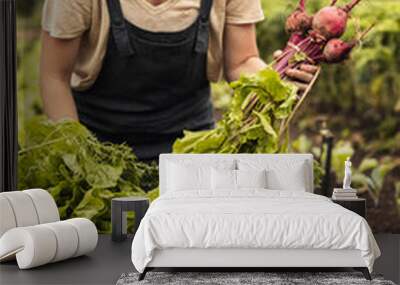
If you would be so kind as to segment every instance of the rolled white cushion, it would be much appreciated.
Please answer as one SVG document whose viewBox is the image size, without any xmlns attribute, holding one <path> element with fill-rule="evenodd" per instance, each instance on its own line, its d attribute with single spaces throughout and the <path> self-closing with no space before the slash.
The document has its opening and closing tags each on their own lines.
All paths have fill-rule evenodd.
<svg viewBox="0 0 400 285">
<path fill-rule="evenodd" d="M 0 237 L 6 232 L 10 229 L 14 228 L 17 226 L 13 210 L 8 199 L 7 199 L 1 195 L 0 196 Z"/>
<path fill-rule="evenodd" d="M 76 253 L 78 249 L 78 234 L 74 226 L 69 223 L 65 221 L 55 222 L 42 225 L 52 230 L 56 237 L 57 246 L 55 255 L 51 262 L 55 262 L 73 257 Z"/>
<path fill-rule="evenodd" d="M 38 215 L 39 223 L 40 224 L 55 222 L 60 220 L 58 209 L 56 204 L 53 198 L 48 191 L 41 189 L 28 189 L 21 192 L 28 194 L 32 200 L 36 209 L 37 215 Z"/>
<path fill-rule="evenodd" d="M 20 269 L 26 269 L 36 267 L 47 263 L 54 262 L 85 254 L 95 249 L 98 239 L 97 231 L 95 225 L 89 220 L 81 218 L 77 218 L 68 220 L 26 227 L 20 227 L 9 230 L 0 238 L 0 261 L 9 260 L 15 256 Z"/>
<path fill-rule="evenodd" d="M 77 231 L 78 235 L 78 248 L 74 256 L 74 257 L 82 255 L 92 251 L 96 248 L 98 240 L 98 233 L 96 227 L 93 222 L 87 219 L 83 218 L 75 218 L 64 221 L 74 226 Z"/>
<path fill-rule="evenodd" d="M 2 196 L 6 198 L 10 204 L 14 214 L 16 222 L 16 227 L 22 227 L 36 225 L 39 223 L 38 216 L 33 202 L 29 195 L 21 191 L 15 191 L 11 192 L 4 192 L 0 194 Z"/>
<path fill-rule="evenodd" d="M 42 225 L 35 225 L 37 226 L 22 227 L 14 228 L 6 232 L 0 239 L 0 261 L 9 259 L 15 255 L 16 255 L 17 262 L 20 269 L 26 269 L 39 266 L 51 262 L 56 253 L 57 244 L 56 237 L 52 230 Z"/>
</svg>

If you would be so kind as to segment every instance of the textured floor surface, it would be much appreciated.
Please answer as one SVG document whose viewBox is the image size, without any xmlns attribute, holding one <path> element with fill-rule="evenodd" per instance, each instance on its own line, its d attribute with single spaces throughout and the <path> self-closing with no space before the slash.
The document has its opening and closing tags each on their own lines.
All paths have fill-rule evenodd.
<svg viewBox="0 0 400 285">
<path fill-rule="evenodd" d="M 106 285 L 115 284 L 121 274 L 125 272 L 135 271 L 130 259 L 131 239 L 121 242 L 116 243 L 111 241 L 111 235 L 100 235 L 96 250 L 87 255 L 55 263 L 50 264 L 27 270 L 19 270 L 15 261 L 0 264 L 0 285 L 54 285 L 58 284 L 85 285 Z"/>
<path fill-rule="evenodd" d="M 112 242 L 109 235 L 100 235 L 98 245 L 95 251 L 88 255 L 28 270 L 19 270 L 15 262 L 9 262 L 0 264 L 0 285 L 17 285 L 28 284 L 33 285 L 56 284 L 77 284 L 81 285 L 88 284 L 98 285 L 109 284 L 115 284 L 120 276 L 125 272 L 135 272 L 130 257 L 131 239 L 118 243 Z M 375 272 L 383 275 L 387 280 L 392 280 L 396 283 L 400 284 L 400 235 L 384 234 L 376 235 L 377 241 L 382 252 L 382 257 L 377 260 L 374 269 Z M 318 272 L 318 269 L 308 269 L 304 271 Z M 193 280 L 188 284 L 197 284 Z M 359 281 L 365 282 L 362 278 L 358 278 Z M 149 276 L 154 272 L 148 272 Z M 336 268 L 331 271 L 338 271 Z M 187 285 L 187 282 L 181 284 Z"/>
<path fill-rule="evenodd" d="M 304 284 L 345 285 L 371 284 L 374 285 L 393 285 L 393 281 L 386 281 L 380 276 L 374 276 L 372 281 L 366 280 L 361 273 L 355 272 L 275 272 L 249 272 L 245 273 L 237 272 L 220 272 L 216 273 L 198 272 L 179 272 L 175 273 L 161 272 L 149 272 L 144 280 L 137 282 L 138 273 L 133 273 L 123 274 L 116 285 L 134 285 L 139 284 L 141 285 L 152 284 L 162 285 L 167 284 L 171 285 L 196 284 L 231 285 L 263 284 L 268 285 L 293 285 Z"/>
</svg>

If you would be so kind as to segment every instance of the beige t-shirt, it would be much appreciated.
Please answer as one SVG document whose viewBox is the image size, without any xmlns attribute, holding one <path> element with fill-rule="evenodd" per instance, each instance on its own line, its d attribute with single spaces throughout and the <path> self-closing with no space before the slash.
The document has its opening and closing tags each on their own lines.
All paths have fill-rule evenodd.
<svg viewBox="0 0 400 285">
<path fill-rule="evenodd" d="M 62 39 L 69 39 L 82 36 L 80 50 L 71 80 L 71 87 L 77 90 L 83 90 L 89 88 L 95 81 L 100 71 L 106 51 L 110 23 L 106 0 L 46 0 L 43 8 L 42 27 L 45 31 L 49 32 L 51 36 Z M 143 29 L 155 32 L 172 32 L 185 29 L 197 18 L 201 0 L 167 0 L 158 6 L 154 6 L 147 0 L 119 0 L 126 20 Z M 207 71 L 209 80 L 216 81 L 221 79 L 223 71 L 223 33 L 225 24 L 242 24 L 255 23 L 264 19 L 263 11 L 259 0 L 214 0 L 210 16 L 210 34 Z"/>
</svg>

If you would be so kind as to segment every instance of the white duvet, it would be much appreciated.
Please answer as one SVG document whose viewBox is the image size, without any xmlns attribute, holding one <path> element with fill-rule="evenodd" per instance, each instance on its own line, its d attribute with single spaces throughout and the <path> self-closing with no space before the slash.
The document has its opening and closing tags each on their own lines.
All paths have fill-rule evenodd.
<svg viewBox="0 0 400 285">
<path fill-rule="evenodd" d="M 142 221 L 134 238 L 132 246 L 132 261 L 136 269 L 141 273 L 152 258 L 155 249 L 176 248 L 278 248 L 324 249 L 359 249 L 367 267 L 372 271 L 374 260 L 380 255 L 380 251 L 366 221 L 360 216 L 332 202 L 327 198 L 319 195 L 297 191 L 283 191 L 259 189 L 250 189 L 230 192 L 209 193 L 193 191 L 172 192 L 164 195 L 153 202 Z"/>
</svg>

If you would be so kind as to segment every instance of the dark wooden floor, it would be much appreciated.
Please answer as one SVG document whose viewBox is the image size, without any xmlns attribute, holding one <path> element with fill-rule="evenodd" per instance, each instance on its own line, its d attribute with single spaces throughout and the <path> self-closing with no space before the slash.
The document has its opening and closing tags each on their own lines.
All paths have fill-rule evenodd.
<svg viewBox="0 0 400 285">
<path fill-rule="evenodd" d="M 115 284 L 121 274 L 125 272 L 134 271 L 130 256 L 131 239 L 121 243 L 115 243 L 111 241 L 110 236 L 106 235 L 101 235 L 99 239 L 99 243 L 96 250 L 87 256 L 80 257 L 28 270 L 19 270 L 15 262 L 4 263 L 0 265 L 0 285 L 27 284 L 81 284 Z M 375 272 L 383 274 L 385 278 L 400 284 L 400 235 L 380 234 L 376 238 L 381 249 L 383 256 L 376 261 L 375 266 Z"/>
</svg>

